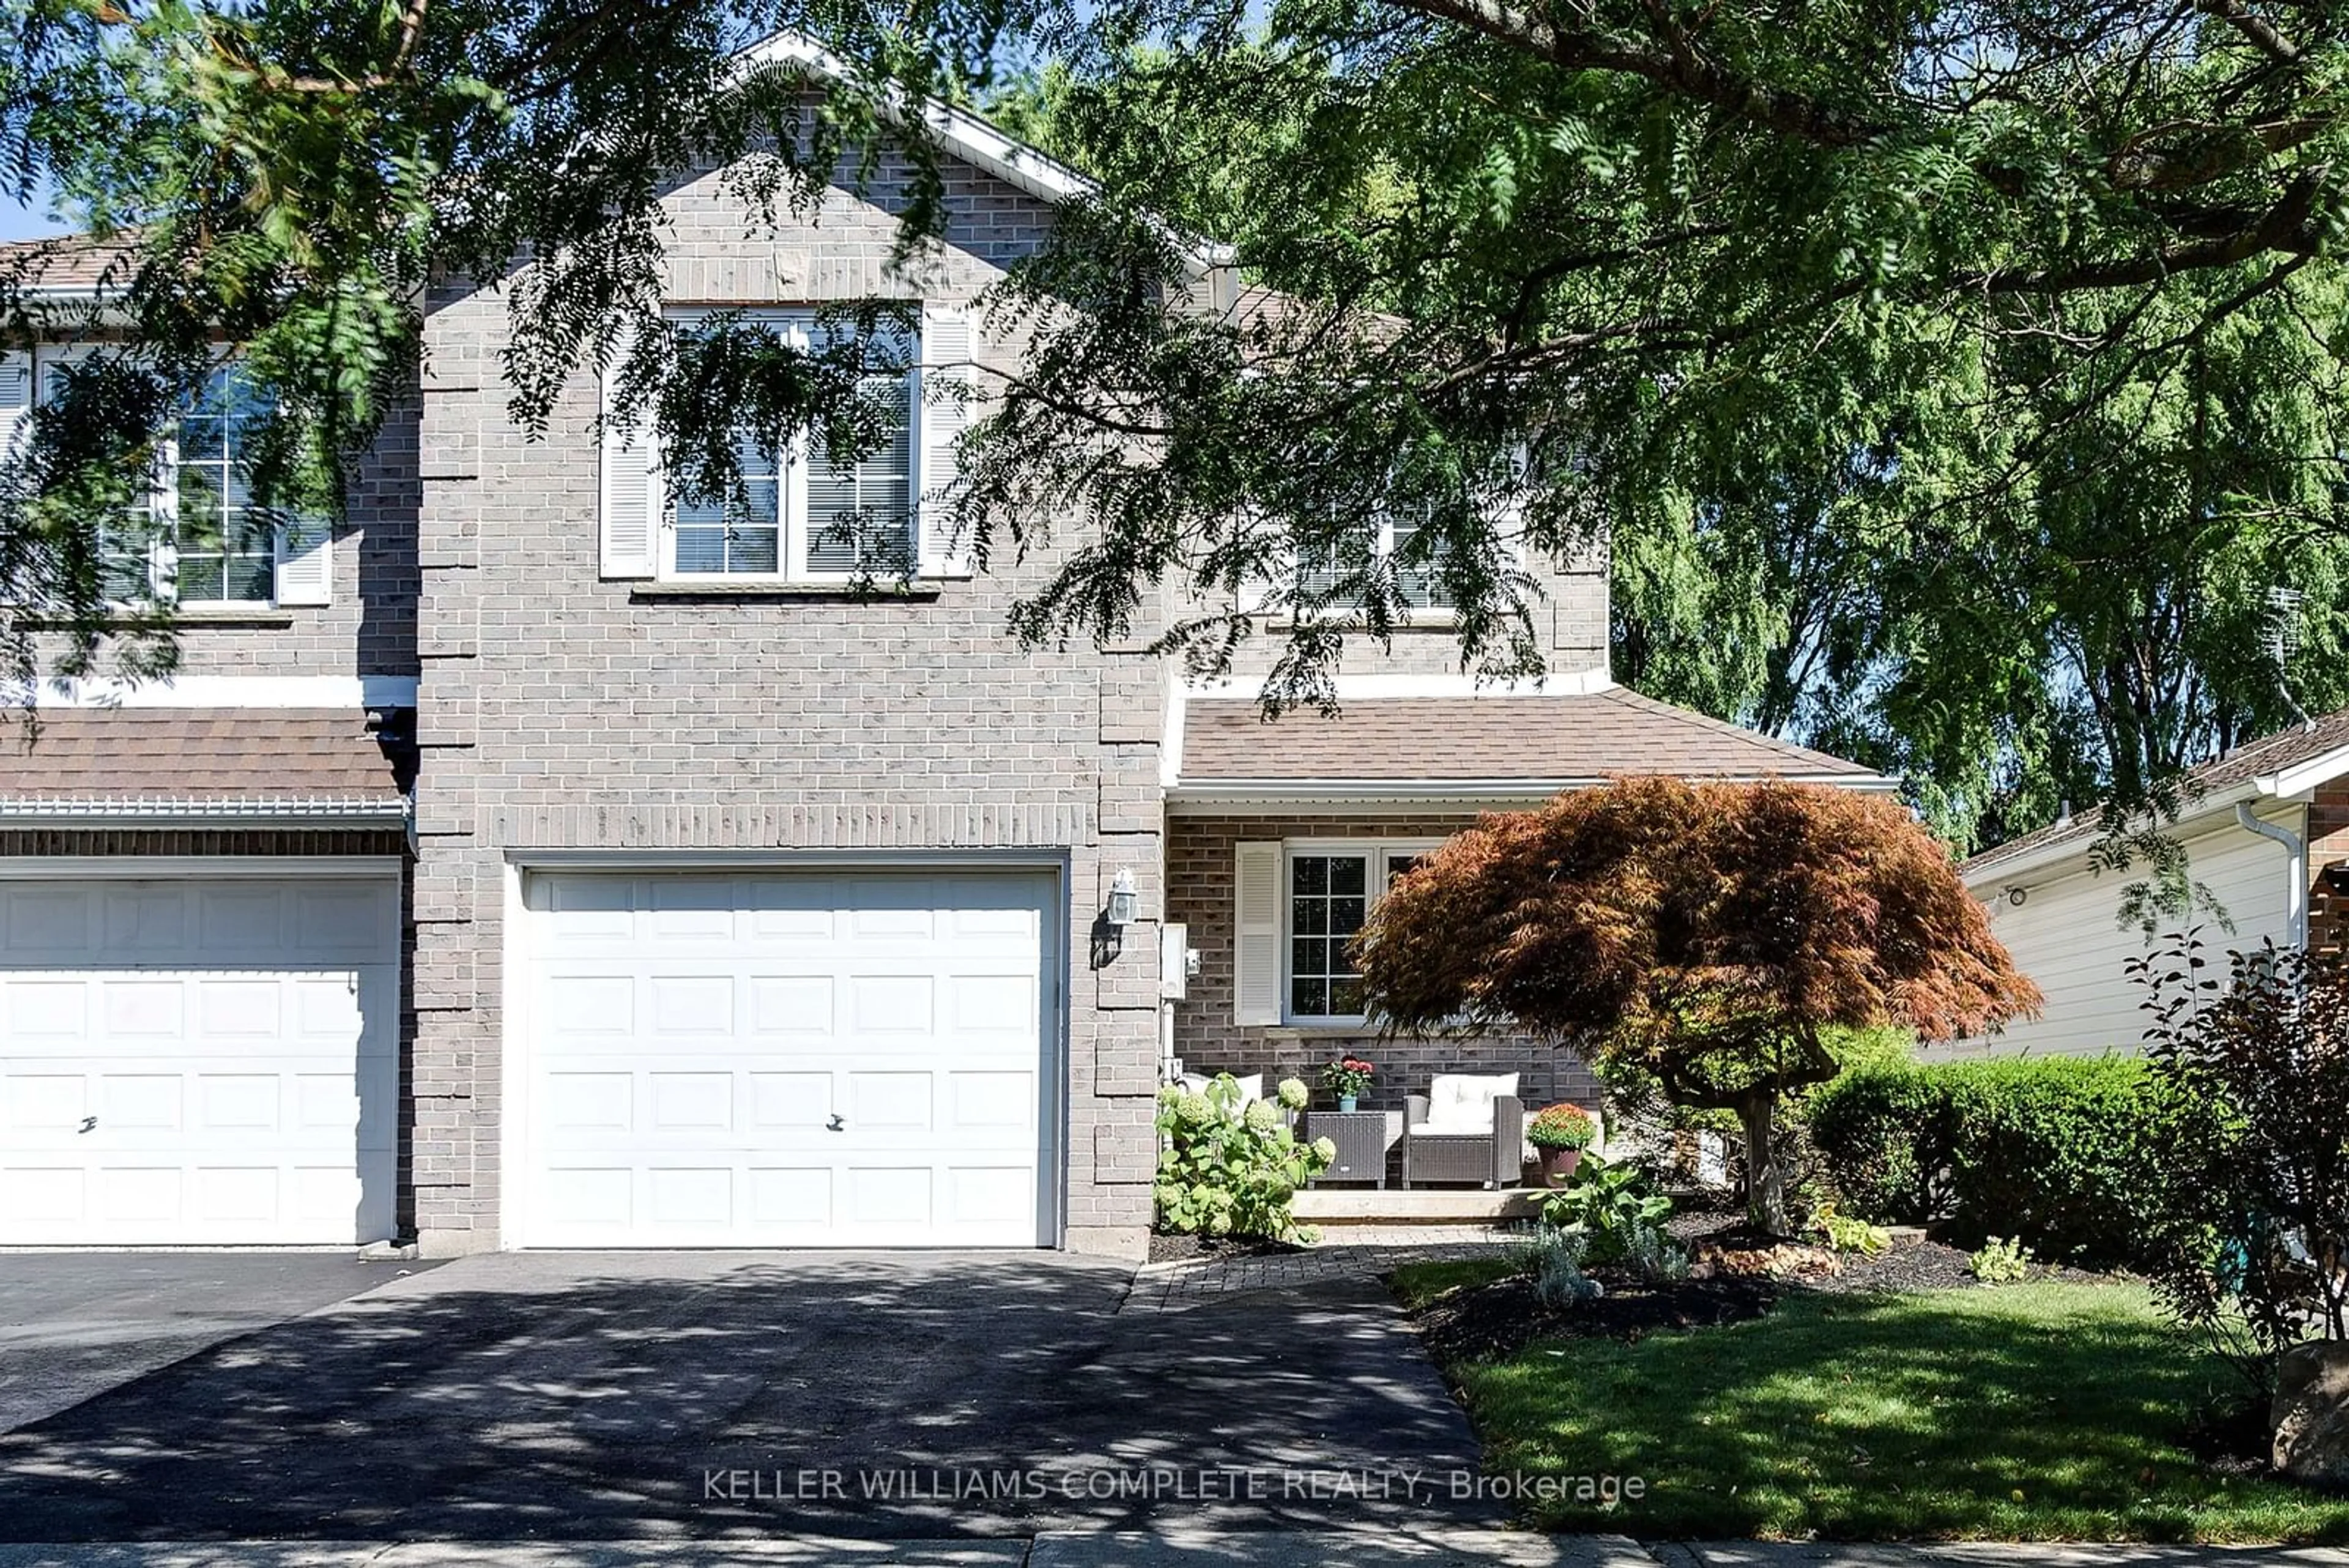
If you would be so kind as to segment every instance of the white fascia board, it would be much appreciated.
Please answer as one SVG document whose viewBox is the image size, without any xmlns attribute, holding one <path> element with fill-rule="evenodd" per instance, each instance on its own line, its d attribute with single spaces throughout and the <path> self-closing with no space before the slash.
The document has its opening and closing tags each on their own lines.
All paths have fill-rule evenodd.
<svg viewBox="0 0 2349 1568">
<path fill-rule="evenodd" d="M 1340 674 L 1333 683 L 1338 702 L 1414 698 L 1557 697 L 1598 695 L 1615 688 L 1609 670 L 1602 666 L 1578 671 L 1560 671 L 1526 680 L 1480 680 L 1472 674 Z M 1255 700 L 1261 689 L 1235 678 L 1187 681 L 1183 690 L 1191 700 Z"/>
<path fill-rule="evenodd" d="M 41 688 L 37 706 L 59 709 L 120 708 L 414 708 L 418 703 L 419 679 L 400 676 L 181 676 L 134 682 L 109 679 L 51 680 Z"/>
<path fill-rule="evenodd" d="M 1170 666 L 1160 753 L 1160 785 L 1163 792 L 1171 790 L 1178 784 L 1184 747 L 1187 699 L 1186 684 L 1177 670 Z"/>
<path fill-rule="evenodd" d="M 2044 871 L 2074 857 L 2083 857 L 2104 835 L 2099 828 L 2076 837 L 2068 837 L 1964 873 L 1964 879 L 1970 889 L 1979 893 L 1985 888 L 1995 889 L 2010 886 L 2020 877 Z M 2253 779 L 2191 801 L 2185 814 L 2163 826 L 2185 834 L 2206 817 L 2230 812 L 2236 804 L 2252 802 L 2275 794 L 2266 785 L 2273 781 Z"/>
<path fill-rule="evenodd" d="M 2254 780 L 2264 794 L 2283 797 L 2302 795 L 2349 772 L 2349 746 L 2344 746 Z"/>
<path fill-rule="evenodd" d="M 902 124 L 916 115 L 947 151 L 1021 191 L 1054 206 L 1098 193 L 1098 186 L 1089 178 L 1011 137 L 969 111 L 936 99 L 923 99 L 916 109 L 893 89 L 880 99 L 885 111 Z M 837 81 L 854 81 L 856 74 L 847 62 L 802 35 L 783 31 L 744 51 L 740 58 L 747 63 L 789 65 Z M 1231 247 L 1170 231 L 1189 259 L 1203 271 L 1235 265 L 1236 254 Z"/>
</svg>

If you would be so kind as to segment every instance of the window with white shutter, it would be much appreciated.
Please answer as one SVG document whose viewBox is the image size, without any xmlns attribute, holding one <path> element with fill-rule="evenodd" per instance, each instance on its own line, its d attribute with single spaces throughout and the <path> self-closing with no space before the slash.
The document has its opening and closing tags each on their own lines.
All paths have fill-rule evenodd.
<svg viewBox="0 0 2349 1568">
<path fill-rule="evenodd" d="M 174 602 L 184 607 L 255 605 L 321 606 L 332 601 L 332 530 L 328 517 L 258 504 L 252 490 L 252 445 L 270 409 L 264 393 L 242 366 L 232 364 L 214 369 L 157 442 L 156 468 L 139 503 L 98 527 L 99 570 L 108 597 L 120 604 Z M 34 360 L 32 388 L 44 400 L 58 396 L 70 368 L 94 352 L 87 348 L 44 348 Z"/>
<path fill-rule="evenodd" d="M 917 435 L 916 516 L 922 572 L 932 576 L 964 576 L 971 570 L 967 541 L 957 533 L 956 510 L 960 493 L 959 442 L 973 416 L 968 402 L 977 389 L 969 369 L 976 352 L 976 334 L 968 314 L 950 307 L 926 305 L 914 408 Z"/>
<path fill-rule="evenodd" d="M 1426 841 L 1391 842 L 1361 839 L 1327 842 L 1248 842 L 1237 846 L 1235 879 L 1236 1022 L 1245 1024 L 1358 1025 L 1365 1021 L 1365 1004 L 1350 948 L 1388 888 L 1435 846 Z"/>
<path fill-rule="evenodd" d="M 738 453 L 741 493 L 699 502 L 679 494 L 662 470 L 648 431 L 637 430 L 630 446 L 606 441 L 605 576 L 823 583 L 909 576 L 916 568 L 916 490 L 926 456 L 919 448 L 918 370 L 870 378 L 860 390 L 866 412 L 874 417 L 881 439 L 855 462 L 837 463 L 810 441 L 744 441 Z M 824 327 L 808 309 L 787 309 L 754 314 L 785 341 L 809 347 Z M 628 571 L 612 569 L 616 537 L 636 549 L 636 497 L 646 495 L 647 554 L 641 566 L 631 552 Z M 688 327 L 696 312 L 678 317 Z M 615 529 L 616 512 L 626 526 Z"/>
</svg>

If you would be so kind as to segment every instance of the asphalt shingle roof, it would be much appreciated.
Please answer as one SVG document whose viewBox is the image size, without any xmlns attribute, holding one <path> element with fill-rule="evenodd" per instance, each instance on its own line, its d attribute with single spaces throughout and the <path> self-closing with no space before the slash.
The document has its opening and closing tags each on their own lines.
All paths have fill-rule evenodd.
<svg viewBox="0 0 2349 1568">
<path fill-rule="evenodd" d="M 2189 771 L 2179 781 L 2180 797 L 2189 807 L 2196 798 L 2235 787 L 2257 777 L 2276 774 L 2349 745 L 2349 708 L 2316 719 L 2313 728 L 2292 727 L 2256 740 Z M 2102 833 L 2105 824 L 2104 811 L 2097 809 L 2059 821 L 1976 854 L 1960 866 L 1962 874 L 1990 867 L 2050 846 L 2077 840 L 2085 843 Z"/>
<path fill-rule="evenodd" d="M 0 801 L 19 805 L 53 801 L 116 802 L 126 805 L 161 801 L 329 802 L 391 807 L 402 798 L 390 764 L 361 710 L 127 708 L 42 711 L 36 724 L 16 714 L 0 732 Z"/>
<path fill-rule="evenodd" d="M 1330 781 L 1589 780 L 1634 774 L 1671 774 L 1691 778 L 1775 775 L 1791 779 L 1873 776 L 1861 765 L 1614 688 L 1590 694 L 1381 698 L 1345 701 L 1335 716 L 1297 710 L 1268 722 L 1253 700 L 1194 699 L 1185 710 L 1179 784 Z"/>
</svg>

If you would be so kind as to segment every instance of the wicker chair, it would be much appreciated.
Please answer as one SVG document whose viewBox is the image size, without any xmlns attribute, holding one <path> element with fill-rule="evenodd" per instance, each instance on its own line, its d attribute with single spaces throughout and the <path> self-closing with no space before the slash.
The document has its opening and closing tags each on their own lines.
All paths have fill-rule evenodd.
<svg viewBox="0 0 2349 1568">
<path fill-rule="evenodd" d="M 1430 1121 L 1430 1097 L 1423 1095 L 1408 1096 L 1402 1144 L 1402 1183 L 1406 1189 L 1417 1182 L 1476 1182 L 1488 1189 L 1516 1186 L 1523 1176 L 1523 1103 L 1516 1095 L 1496 1095 L 1491 1099 L 1492 1121 L 1490 1131 L 1417 1131 Z"/>
</svg>

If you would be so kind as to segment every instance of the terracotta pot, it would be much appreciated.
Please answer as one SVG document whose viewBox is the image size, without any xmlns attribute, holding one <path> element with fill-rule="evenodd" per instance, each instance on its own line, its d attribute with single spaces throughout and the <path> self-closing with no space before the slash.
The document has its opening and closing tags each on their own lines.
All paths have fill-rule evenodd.
<svg viewBox="0 0 2349 1568">
<path fill-rule="evenodd" d="M 1552 1188 L 1563 1187 L 1575 1172 L 1585 1151 L 1578 1147 L 1538 1147 L 1537 1151 L 1545 1182 Z"/>
</svg>

